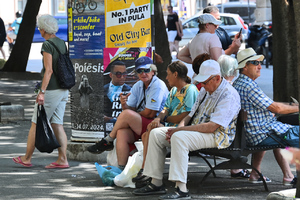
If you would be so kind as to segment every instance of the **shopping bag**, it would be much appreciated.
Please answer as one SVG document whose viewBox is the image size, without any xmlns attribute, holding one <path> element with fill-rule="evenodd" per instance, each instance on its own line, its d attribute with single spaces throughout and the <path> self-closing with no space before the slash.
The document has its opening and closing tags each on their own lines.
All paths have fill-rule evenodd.
<svg viewBox="0 0 300 200">
<path fill-rule="evenodd" d="M 116 185 L 122 187 L 126 187 L 135 188 L 135 184 L 132 182 L 132 178 L 136 176 L 140 169 L 141 169 L 143 160 L 143 155 L 141 151 L 134 153 L 130 158 L 129 156 L 128 161 L 125 168 L 122 172 L 121 174 L 117 175 L 114 179 L 115 186 Z"/>
<path fill-rule="evenodd" d="M 48 119 L 47 118 L 45 110 L 43 105 L 38 105 L 37 114 L 36 133 L 35 143 L 35 147 L 41 152 L 45 152 L 49 153 L 53 152 L 53 150 L 59 147 L 60 147 L 60 145 L 56 139 L 50 123 Z"/>
<path fill-rule="evenodd" d="M 95 163 L 96 168 L 100 177 L 101 178 L 104 185 L 107 186 L 113 186 L 114 184 L 114 178 L 123 171 L 117 167 L 113 166 L 109 166 L 105 167 L 102 166 L 97 163 Z"/>
</svg>

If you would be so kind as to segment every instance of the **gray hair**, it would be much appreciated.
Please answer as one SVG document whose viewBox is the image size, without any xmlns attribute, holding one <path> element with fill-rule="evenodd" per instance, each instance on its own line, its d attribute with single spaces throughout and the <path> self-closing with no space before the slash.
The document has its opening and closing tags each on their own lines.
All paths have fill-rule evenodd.
<svg viewBox="0 0 300 200">
<path fill-rule="evenodd" d="M 215 6 L 207 6 L 207 7 L 203 9 L 203 14 L 206 13 L 210 14 L 211 13 L 219 12 L 219 9 Z"/>
<path fill-rule="evenodd" d="M 221 55 L 218 60 L 218 64 L 219 63 L 222 76 L 225 78 L 232 76 L 236 76 L 237 74 L 238 63 L 236 59 L 230 56 L 226 55 Z"/>
<path fill-rule="evenodd" d="M 39 29 L 43 29 L 46 33 L 51 34 L 55 34 L 58 30 L 58 23 L 56 19 L 51 15 L 45 14 L 46 15 L 41 15 L 38 19 L 37 26 L 38 24 Z"/>
<path fill-rule="evenodd" d="M 158 74 L 156 65 L 152 64 L 150 66 L 151 70 L 155 72 L 154 74 L 157 75 Z"/>
</svg>

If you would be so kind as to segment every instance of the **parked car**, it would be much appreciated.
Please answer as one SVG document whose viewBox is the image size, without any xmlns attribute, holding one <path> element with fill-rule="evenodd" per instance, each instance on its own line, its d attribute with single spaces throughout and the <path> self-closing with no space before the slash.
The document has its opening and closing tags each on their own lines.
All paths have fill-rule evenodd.
<svg viewBox="0 0 300 200">
<path fill-rule="evenodd" d="M 67 26 L 68 21 L 67 16 L 54 16 L 54 17 L 58 22 L 58 24 L 59 28 L 57 34 L 56 32 L 56 36 L 65 41 L 67 41 L 68 37 L 68 24 Z M 33 42 L 44 42 L 45 40 L 41 35 L 38 29 L 38 27 L 36 27 L 33 39 L 32 43 Z"/>
<path fill-rule="evenodd" d="M 256 8 L 256 4 L 254 3 L 240 2 L 226 2 L 228 3 L 218 4 L 217 6 L 221 14 L 222 13 L 230 13 L 237 14 L 249 25 L 251 25 L 254 21 L 255 23 L 255 15 L 254 13 Z"/>
<path fill-rule="evenodd" d="M 248 27 L 244 22 L 242 18 L 237 14 L 224 13 L 220 13 L 220 16 L 222 23 L 220 26 L 222 28 L 227 32 L 229 36 L 233 39 L 234 37 L 240 30 L 242 27 L 242 33 L 244 42 L 248 37 Z M 202 12 L 203 11 L 201 11 L 197 13 L 197 14 L 186 20 L 182 22 L 183 28 L 183 34 L 184 34 L 181 41 L 180 40 L 179 46 L 183 46 L 187 44 L 198 32 L 199 30 L 198 26 L 199 22 L 198 23 L 198 18 Z"/>
</svg>

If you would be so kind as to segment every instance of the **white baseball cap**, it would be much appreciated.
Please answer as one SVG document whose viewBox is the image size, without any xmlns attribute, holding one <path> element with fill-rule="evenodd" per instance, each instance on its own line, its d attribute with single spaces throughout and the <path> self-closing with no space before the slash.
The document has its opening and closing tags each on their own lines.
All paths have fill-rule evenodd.
<svg viewBox="0 0 300 200">
<path fill-rule="evenodd" d="M 211 60 L 207 60 L 202 63 L 199 70 L 199 74 L 193 79 L 199 82 L 203 82 L 207 80 L 210 76 L 215 75 L 219 75 L 221 74 L 220 70 L 220 66 L 218 62 L 210 59 Z"/>
<path fill-rule="evenodd" d="M 219 26 L 220 25 L 222 24 L 222 21 L 216 19 L 213 15 L 206 13 L 201 15 L 200 15 L 198 19 L 198 20 L 200 24 L 204 24 L 211 23 Z"/>
</svg>

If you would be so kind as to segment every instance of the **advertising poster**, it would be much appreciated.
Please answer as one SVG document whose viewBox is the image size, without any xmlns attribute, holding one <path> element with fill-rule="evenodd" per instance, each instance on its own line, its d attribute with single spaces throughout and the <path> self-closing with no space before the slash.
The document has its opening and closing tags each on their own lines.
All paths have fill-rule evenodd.
<svg viewBox="0 0 300 200">
<path fill-rule="evenodd" d="M 75 70 L 76 78 L 76 85 L 71 90 L 71 124 L 72 132 L 71 141 L 97 141 L 104 136 L 103 105 L 104 105 L 103 94 L 103 51 L 105 42 L 105 21 L 104 0 L 76 1 L 69 0 L 68 5 L 69 45 L 69 54 Z"/>
<path fill-rule="evenodd" d="M 153 9 L 150 0 L 106 0 L 106 9 L 105 7 L 106 16 L 105 21 L 106 19 L 106 47 L 115 47 L 119 48 L 124 47 L 151 47 L 151 14 Z"/>
<path fill-rule="evenodd" d="M 151 57 L 152 53 L 151 48 L 104 48 L 104 73 L 103 77 L 104 85 L 104 129 L 105 135 L 108 135 L 111 131 L 116 121 L 118 116 L 122 111 L 122 107 L 119 98 L 120 93 L 124 94 L 128 94 L 132 86 L 138 79 L 134 71 L 134 64 L 136 59 L 142 56 L 146 56 Z"/>
</svg>

